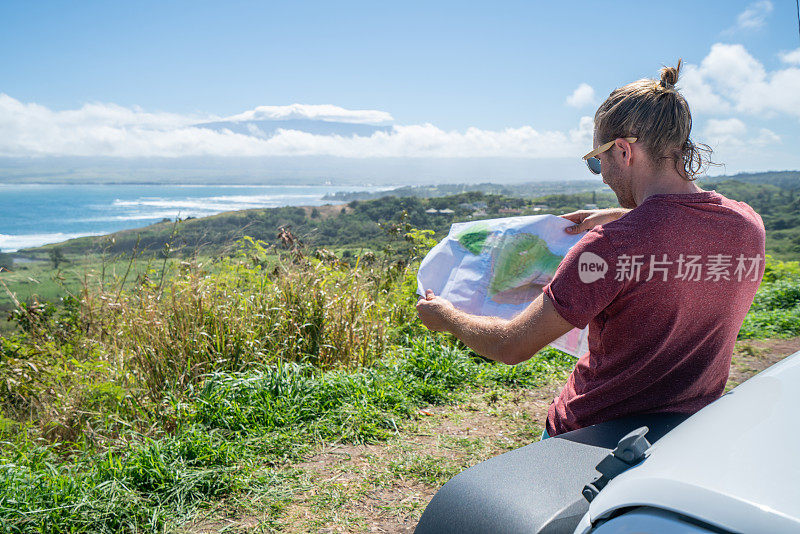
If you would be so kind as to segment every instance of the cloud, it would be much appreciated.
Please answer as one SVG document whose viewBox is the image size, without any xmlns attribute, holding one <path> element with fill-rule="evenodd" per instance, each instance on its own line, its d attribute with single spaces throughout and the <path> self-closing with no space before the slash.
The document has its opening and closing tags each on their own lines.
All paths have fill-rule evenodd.
<svg viewBox="0 0 800 534">
<path fill-rule="evenodd" d="M 34 103 L 24 103 L 0 92 L 0 156 L 13 157 L 46 156 L 98 156 L 132 158 L 149 157 L 219 156 L 223 157 L 324 155 L 352 158 L 391 157 L 499 157 L 550 158 L 571 157 L 584 152 L 590 147 L 593 125 L 591 117 L 582 117 L 576 128 L 566 131 L 542 131 L 529 126 L 499 130 L 488 130 L 472 127 L 462 131 L 445 131 L 431 124 L 395 125 L 388 131 L 379 131 L 369 136 L 317 135 L 297 130 L 281 129 L 270 137 L 254 126 L 243 133 L 201 127 L 196 124 L 220 118 L 209 116 L 188 116 L 166 113 L 149 113 L 137 108 L 126 108 L 112 104 L 90 104 L 75 110 L 56 111 Z M 348 119 L 365 121 L 386 120 L 391 117 L 386 111 L 350 110 L 333 106 L 298 106 L 263 106 L 233 117 L 269 118 L 300 116 L 317 120 Z"/>
<path fill-rule="evenodd" d="M 780 58 L 782 62 L 796 65 L 800 65 L 800 48 L 796 49 L 796 50 L 779 54 L 779 58 Z"/>
<path fill-rule="evenodd" d="M 704 132 L 705 137 L 711 144 L 736 143 L 741 143 L 743 137 L 747 130 L 746 125 L 739 119 L 735 118 L 725 119 L 726 120 L 711 119 L 708 121 Z"/>
<path fill-rule="evenodd" d="M 782 141 L 780 136 L 772 131 L 766 128 L 761 128 L 757 137 L 753 139 L 753 144 L 761 146 L 773 144 L 778 144 Z"/>
<path fill-rule="evenodd" d="M 768 72 L 762 63 L 757 60 L 740 44 L 724 44 L 718 43 L 713 45 L 708 55 L 704 58 L 699 66 L 687 65 L 679 83 L 683 93 L 693 110 L 708 113 L 725 113 L 731 110 L 763 118 L 778 115 L 792 116 L 800 119 L 800 68 L 792 66 Z M 794 57 L 790 52 L 789 59 Z"/>
<path fill-rule="evenodd" d="M 259 106 L 252 110 L 223 119 L 232 122 L 259 120 L 275 120 L 304 119 L 366 124 L 385 124 L 393 121 L 392 115 L 384 111 L 372 110 L 351 110 L 332 105 L 315 105 L 293 104 L 286 106 Z"/>
<path fill-rule="evenodd" d="M 719 95 L 715 93 L 709 82 L 705 80 L 706 73 L 700 70 L 698 66 L 690 64 L 686 64 L 681 70 L 679 82 L 679 88 L 689 103 L 692 110 L 696 112 L 716 113 L 721 112 L 726 112 L 730 110 L 730 104 Z"/>
<path fill-rule="evenodd" d="M 727 119 L 709 119 L 703 132 L 706 142 L 716 149 L 724 153 L 734 150 L 740 153 L 744 150 L 749 152 L 751 147 L 757 146 L 776 145 L 781 142 L 780 136 L 766 128 L 761 128 L 756 136 L 748 137 L 748 129 L 743 121 L 737 118 Z"/>
<path fill-rule="evenodd" d="M 732 34 L 737 31 L 748 30 L 756 30 L 765 26 L 767 17 L 773 10 L 773 5 L 771 1 L 767 0 L 762 0 L 748 5 L 744 11 L 738 15 L 736 25 L 722 33 Z"/>
<path fill-rule="evenodd" d="M 595 99 L 595 92 L 593 88 L 586 83 L 581 83 L 566 100 L 566 103 L 570 106 L 580 108 L 594 103 Z"/>
</svg>

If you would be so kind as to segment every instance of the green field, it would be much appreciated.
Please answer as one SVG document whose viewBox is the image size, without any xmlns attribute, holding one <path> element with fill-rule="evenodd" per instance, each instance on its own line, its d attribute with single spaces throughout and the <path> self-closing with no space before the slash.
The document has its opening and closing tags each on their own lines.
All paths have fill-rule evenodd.
<svg viewBox="0 0 800 534">
<path fill-rule="evenodd" d="M 105 257 L 99 254 L 87 254 L 82 256 L 69 255 L 67 261 L 55 268 L 51 262 L 44 259 L 15 264 L 13 271 L 0 271 L 0 313 L 2 317 L 0 324 L 0 333 L 9 332 L 11 327 L 7 319 L 8 313 L 17 307 L 19 303 L 50 302 L 57 303 L 62 298 L 70 295 L 79 296 L 83 289 L 99 286 L 115 287 L 126 290 L 147 278 L 161 279 L 162 275 L 168 277 L 180 260 L 172 259 L 137 257 L 133 259 L 121 257 Z"/>
</svg>

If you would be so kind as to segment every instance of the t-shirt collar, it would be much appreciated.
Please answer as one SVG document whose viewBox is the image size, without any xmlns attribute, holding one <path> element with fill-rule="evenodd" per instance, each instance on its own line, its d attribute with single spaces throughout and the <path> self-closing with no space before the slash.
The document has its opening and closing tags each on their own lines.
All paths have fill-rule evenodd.
<svg viewBox="0 0 800 534">
<path fill-rule="evenodd" d="M 691 193 L 676 194 L 670 193 L 655 194 L 647 197 L 640 205 L 640 206 L 649 201 L 668 201 L 684 203 L 691 202 L 721 202 L 722 196 L 714 190 Z"/>
</svg>

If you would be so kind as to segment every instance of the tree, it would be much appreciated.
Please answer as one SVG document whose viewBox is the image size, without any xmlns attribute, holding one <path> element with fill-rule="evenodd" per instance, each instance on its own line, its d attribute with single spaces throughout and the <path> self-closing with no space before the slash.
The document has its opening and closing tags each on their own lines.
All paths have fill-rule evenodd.
<svg viewBox="0 0 800 534">
<path fill-rule="evenodd" d="M 54 269 L 58 269 L 59 265 L 68 261 L 66 259 L 63 254 L 60 248 L 56 247 L 49 250 L 49 257 Z"/>
</svg>

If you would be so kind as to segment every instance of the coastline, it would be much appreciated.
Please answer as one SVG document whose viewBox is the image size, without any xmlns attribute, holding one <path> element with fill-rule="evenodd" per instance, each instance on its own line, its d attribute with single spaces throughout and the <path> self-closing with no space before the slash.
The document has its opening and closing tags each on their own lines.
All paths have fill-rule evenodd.
<svg viewBox="0 0 800 534">
<path fill-rule="evenodd" d="M 109 235 L 124 230 L 143 228 L 160 222 L 198 218 L 236 211 L 294 206 L 320 206 L 326 204 L 340 204 L 342 200 L 324 198 L 329 194 L 342 191 L 343 187 L 331 185 L 306 186 L 297 184 L 263 185 L 225 184 L 221 185 L 189 184 L 112 185 L 108 184 L 79 185 L 73 184 L 13 184 L 3 183 L 0 187 L 0 252 L 13 252 L 63 242 L 80 237 Z M 366 191 L 378 191 L 375 187 L 355 186 L 346 189 Z"/>
<path fill-rule="evenodd" d="M 10 255 L 15 263 L 33 263 L 45 260 L 37 256 L 52 248 L 69 245 L 72 241 L 88 238 L 102 238 L 117 234 L 143 231 L 160 224 L 171 224 L 177 221 L 162 221 L 138 227 L 128 228 L 106 233 L 95 233 L 75 236 L 64 240 L 31 247 L 26 247 L 13 250 L 3 251 Z M 236 215 L 244 215 L 250 212 L 285 208 L 290 207 L 302 209 L 306 216 L 310 217 L 314 210 L 318 211 L 320 220 L 324 220 L 339 213 L 343 209 L 347 212 L 353 211 L 343 202 L 338 203 L 330 203 L 319 205 L 310 205 L 298 206 L 292 205 L 262 208 L 254 208 L 222 212 L 202 217 L 189 217 L 179 220 L 184 221 L 190 220 L 199 221 L 206 219 Z"/>
</svg>

